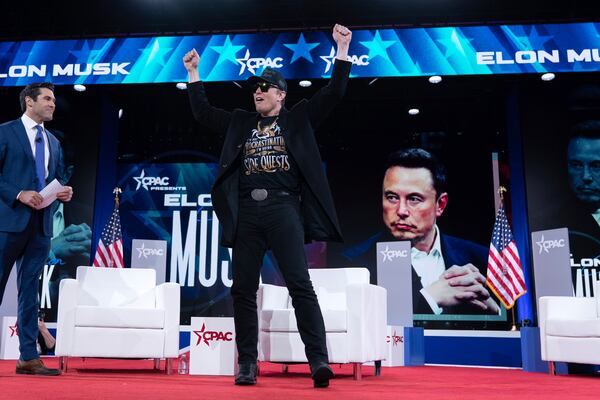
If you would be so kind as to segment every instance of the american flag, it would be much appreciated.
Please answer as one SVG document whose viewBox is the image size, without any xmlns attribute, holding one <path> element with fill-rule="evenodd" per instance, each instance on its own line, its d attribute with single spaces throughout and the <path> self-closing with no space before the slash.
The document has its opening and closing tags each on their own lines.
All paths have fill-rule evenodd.
<svg viewBox="0 0 600 400">
<path fill-rule="evenodd" d="M 515 300 L 527 292 L 523 271 L 520 260 L 518 251 L 505 213 L 503 204 L 501 204 L 497 214 L 491 241 L 488 259 L 487 279 L 486 284 L 497 296 L 507 309 L 513 308 Z"/>
<path fill-rule="evenodd" d="M 124 268 L 124 264 L 120 218 L 118 207 L 116 205 L 109 220 L 102 231 L 100 239 L 97 248 L 93 264 L 96 267 Z"/>
</svg>

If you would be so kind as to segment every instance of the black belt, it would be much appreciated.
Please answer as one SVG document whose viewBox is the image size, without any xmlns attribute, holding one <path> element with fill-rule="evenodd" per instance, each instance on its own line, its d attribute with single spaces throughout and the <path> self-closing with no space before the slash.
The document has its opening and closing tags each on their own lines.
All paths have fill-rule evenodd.
<svg viewBox="0 0 600 400">
<path fill-rule="evenodd" d="M 253 189 L 249 194 L 250 198 L 256 201 L 261 201 L 265 200 L 270 197 L 279 197 L 290 196 L 293 194 L 288 191 L 277 189 Z"/>
</svg>

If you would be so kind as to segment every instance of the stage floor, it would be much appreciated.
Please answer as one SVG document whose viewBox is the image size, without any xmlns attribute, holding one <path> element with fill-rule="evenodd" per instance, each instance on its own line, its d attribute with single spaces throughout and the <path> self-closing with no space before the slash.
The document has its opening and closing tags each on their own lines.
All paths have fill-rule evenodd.
<svg viewBox="0 0 600 400">
<path fill-rule="evenodd" d="M 0 361 L 0 392 L 4 399 L 177 399 L 199 398 L 210 399 L 266 399 L 270 400 L 313 399 L 341 400 L 358 399 L 384 400 L 389 399 L 409 399 L 422 400 L 431 399 L 484 400 L 517 398 L 527 400 L 550 400 L 593 399 L 600 393 L 600 376 L 552 376 L 540 373 L 529 373 L 516 369 L 475 368 L 434 366 L 383 368 L 381 377 L 373 376 L 373 368 L 363 366 L 363 379 L 359 381 L 352 380 L 352 367 L 333 365 L 336 376 L 328 389 L 313 389 L 307 366 L 303 365 L 290 366 L 288 373 L 283 373 L 280 365 L 263 363 L 257 386 L 241 387 L 234 386 L 232 377 L 191 376 L 174 374 L 169 376 L 152 370 L 152 360 L 120 360 L 71 358 L 69 362 L 69 372 L 58 377 L 37 377 L 14 374 L 15 361 Z M 44 360 L 48 367 L 58 367 L 58 362 L 55 357 Z"/>
</svg>

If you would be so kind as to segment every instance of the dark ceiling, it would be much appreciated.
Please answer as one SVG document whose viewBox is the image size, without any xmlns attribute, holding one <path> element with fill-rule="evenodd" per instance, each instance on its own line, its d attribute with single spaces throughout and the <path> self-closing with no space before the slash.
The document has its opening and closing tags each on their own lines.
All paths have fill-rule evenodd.
<svg viewBox="0 0 600 400">
<path fill-rule="evenodd" d="M 0 41 L 33 39 L 158 34 L 167 34 L 271 30 L 324 29 L 337 22 L 358 28 L 389 26 L 393 27 L 423 25 L 450 25 L 533 22 L 590 21 L 600 20 L 600 1 L 576 0 L 558 2 L 535 0 L 380 0 L 360 1 L 356 0 L 306 1 L 280 0 L 276 1 L 246 0 L 115 0 L 81 1 L 64 0 L 53 2 L 19 4 L 15 2 L 4 4 L 0 17 Z"/>
</svg>

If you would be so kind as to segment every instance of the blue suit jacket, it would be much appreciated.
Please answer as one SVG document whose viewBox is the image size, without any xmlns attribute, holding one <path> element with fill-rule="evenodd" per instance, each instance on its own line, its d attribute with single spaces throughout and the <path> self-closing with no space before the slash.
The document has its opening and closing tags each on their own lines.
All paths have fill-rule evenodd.
<svg viewBox="0 0 600 400">
<path fill-rule="evenodd" d="M 487 265 L 488 249 L 476 243 L 463 239 L 446 235 L 441 233 L 440 236 L 440 243 L 446 270 L 454 265 L 464 265 L 470 263 L 477 267 L 482 275 L 486 277 Z M 432 310 L 420 292 L 422 285 L 420 280 L 413 267 L 412 272 L 413 300 L 413 312 L 416 314 L 433 314 Z M 460 306 L 446 307 L 444 314 L 485 314 L 487 313 L 476 307 L 469 304 L 465 304 Z"/>
<path fill-rule="evenodd" d="M 32 214 L 32 209 L 16 199 L 20 191 L 27 190 L 37 190 L 37 179 L 35 169 L 35 161 L 25 128 L 20 118 L 0 125 L 0 232 L 20 232 L 25 229 Z M 46 130 L 47 134 L 50 153 L 48 168 L 49 172 L 44 186 L 56 178 L 64 185 L 64 172 L 60 144 L 56 137 Z M 44 208 L 43 233 L 47 236 L 52 236 L 52 206 Z"/>
</svg>

